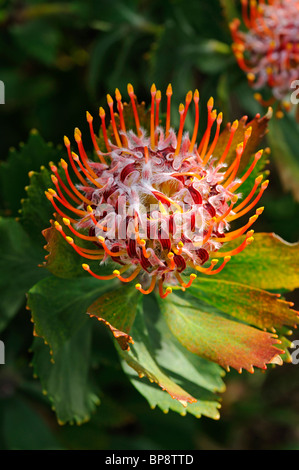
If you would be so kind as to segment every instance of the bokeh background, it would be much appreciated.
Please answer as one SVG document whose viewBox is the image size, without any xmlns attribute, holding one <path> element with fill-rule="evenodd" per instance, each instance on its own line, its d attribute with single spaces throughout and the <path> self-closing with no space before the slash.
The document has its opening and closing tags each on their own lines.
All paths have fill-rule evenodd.
<svg viewBox="0 0 299 470">
<path fill-rule="evenodd" d="M 71 0 L 67 1 L 17 0 L 0 0 L 0 79 L 5 83 L 5 105 L 0 105 L 0 158 L 4 176 L 7 163 L 27 140 L 31 129 L 37 129 L 50 146 L 62 145 L 64 135 L 72 136 L 77 125 L 83 132 L 88 130 L 85 114 L 87 109 L 96 118 L 99 106 L 106 106 L 106 93 L 113 94 L 117 86 L 125 98 L 127 83 L 131 82 L 140 101 L 149 102 L 149 89 L 153 81 L 163 93 L 170 81 L 173 87 L 175 104 L 179 105 L 188 90 L 198 88 L 203 104 L 213 95 L 218 110 L 222 110 L 227 121 L 235 120 L 245 114 L 252 118 L 258 112 L 265 112 L 255 100 L 243 72 L 239 69 L 231 50 L 231 40 L 228 23 L 236 15 L 241 15 L 238 0 Z M 256 371 L 254 375 L 231 373 L 226 376 L 227 390 L 223 396 L 220 422 L 204 418 L 182 417 L 172 412 L 166 415 L 158 410 L 151 410 L 142 396 L 135 390 L 121 371 L 111 338 L 104 328 L 100 328 L 94 347 L 94 356 L 102 354 L 97 379 L 102 401 L 91 421 L 80 426 L 70 425 L 60 426 L 38 380 L 34 379 L 31 366 L 32 322 L 24 305 L 0 336 L 6 346 L 6 366 L 0 365 L 0 449 L 281 449 L 299 449 L 299 365 L 287 364 L 264 372 Z M 263 198 L 265 212 L 256 225 L 256 231 L 273 231 L 289 242 L 299 241 L 299 205 L 293 192 L 286 190 L 274 160 L 269 156 L 270 185 Z M 4 177 L 0 175 L 1 215 L 18 216 L 18 207 L 7 204 Z M 10 189 L 24 198 L 28 176 L 15 171 L 10 182 Z M 286 296 L 298 304 L 298 291 Z M 299 150 L 292 156 L 299 166 Z M 178 122 L 178 114 L 173 109 L 173 123 Z M 201 123 L 205 125 L 205 112 L 203 108 Z"/>
</svg>

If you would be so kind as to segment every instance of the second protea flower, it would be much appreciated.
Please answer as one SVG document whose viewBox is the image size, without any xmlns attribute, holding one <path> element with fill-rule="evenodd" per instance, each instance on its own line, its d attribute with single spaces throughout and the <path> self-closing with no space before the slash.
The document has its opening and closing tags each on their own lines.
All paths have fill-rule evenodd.
<svg viewBox="0 0 299 470">
<path fill-rule="evenodd" d="M 247 74 L 250 84 L 256 89 L 261 89 L 267 86 L 272 90 L 272 102 L 276 100 L 285 100 L 291 92 L 291 85 L 299 76 L 299 0 L 241 0 L 243 21 L 248 31 L 244 32 L 240 29 L 240 19 L 234 19 L 230 26 L 234 42 L 233 49 L 239 65 Z M 287 109 L 290 105 L 289 100 L 284 103 Z M 261 96 L 257 94 L 256 97 L 263 103 Z"/>
<path fill-rule="evenodd" d="M 252 240 L 253 231 L 249 229 L 264 209 L 260 207 L 242 227 L 229 231 L 231 222 L 248 213 L 258 202 L 268 184 L 261 175 L 255 178 L 251 191 L 238 203 L 242 190 L 242 185 L 252 173 L 263 152 L 258 151 L 245 169 L 243 160 L 253 128 L 248 123 L 237 138 L 239 124 L 237 120 L 225 130 L 226 140 L 220 134 L 222 114 L 215 111 L 212 97 L 207 103 L 208 116 L 206 130 L 198 140 L 199 116 L 199 91 L 187 93 L 185 103 L 179 106 L 180 123 L 177 134 L 171 126 L 171 85 L 167 89 L 167 112 L 164 126 L 160 125 L 160 110 L 161 92 L 153 85 L 151 89 L 151 107 L 147 115 L 137 103 L 133 88 L 129 83 L 128 92 L 131 101 L 130 105 L 123 104 L 119 90 L 115 91 L 116 106 L 111 96 L 107 95 L 110 123 L 107 127 L 105 110 L 100 107 L 101 135 L 105 148 L 100 148 L 99 139 L 94 133 L 92 116 L 87 112 L 87 119 L 96 156 L 96 162 L 87 156 L 79 129 L 74 130 L 79 154 L 72 152 L 69 139 L 64 137 L 70 165 L 64 160 L 60 160 L 65 178 L 55 165 L 51 165 L 52 179 L 57 191 L 50 189 L 45 193 L 53 205 L 58 219 L 55 223 L 56 228 L 77 253 L 87 260 L 98 260 L 100 265 L 109 259 L 119 264 L 119 268 L 106 276 L 95 273 L 85 262 L 82 267 L 97 279 L 117 278 L 125 283 L 135 280 L 137 290 L 148 295 L 157 285 L 161 298 L 167 297 L 175 284 L 183 290 L 191 285 L 198 272 L 210 275 L 219 273 L 230 259 L 244 249 Z M 184 132 L 186 115 L 193 100 L 195 112 L 195 120 L 193 133 Z M 227 242 L 246 234 L 235 249 L 219 252 L 220 248 Z M 90 242 L 90 248 L 84 248 L 78 243 L 79 238 Z M 185 280 L 181 274 L 188 268 L 194 271 Z M 78 181 L 72 181 L 69 169 Z M 130 110 L 133 119 L 126 119 Z M 71 236 L 67 235 L 67 230 L 72 232 Z"/>
</svg>

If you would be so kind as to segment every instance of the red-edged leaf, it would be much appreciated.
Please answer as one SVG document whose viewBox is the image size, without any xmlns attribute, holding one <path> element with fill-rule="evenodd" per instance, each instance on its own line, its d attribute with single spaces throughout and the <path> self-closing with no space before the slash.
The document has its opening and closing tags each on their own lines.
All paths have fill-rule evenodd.
<svg viewBox="0 0 299 470">
<path fill-rule="evenodd" d="M 58 277 L 67 279 L 70 278 L 91 276 L 83 269 L 82 264 L 86 262 L 86 259 L 79 255 L 57 230 L 55 229 L 53 220 L 50 220 L 51 227 L 47 228 L 42 231 L 44 237 L 47 243 L 44 247 L 49 253 L 45 256 L 45 260 L 43 266 L 49 270 L 53 274 Z M 96 260 L 96 261 L 87 259 L 88 263 L 94 273 L 104 276 L 112 274 L 113 270 L 120 265 L 110 262 L 100 266 L 100 261 Z M 83 240 L 79 237 L 75 237 L 76 245 L 89 249 L 96 248 L 93 243 Z M 64 225 L 60 216 L 56 216 L 57 221 L 63 226 L 64 233 L 68 236 L 74 237 L 74 236 L 68 227 Z"/>
<path fill-rule="evenodd" d="M 54 221 L 50 219 L 51 226 L 43 230 L 43 235 L 45 238 L 47 244 L 43 247 L 50 253 L 45 256 L 45 261 L 42 265 L 46 268 L 53 274 L 58 277 L 65 278 L 71 278 L 86 274 L 82 268 L 82 264 L 84 261 L 64 239 L 60 233 L 54 228 Z M 72 236 L 66 226 L 65 232 L 68 236 Z"/>
<path fill-rule="evenodd" d="M 160 301 L 160 308 L 165 317 L 169 327 L 173 334 L 181 343 L 185 347 L 190 351 L 212 361 L 213 361 L 226 368 L 230 366 L 240 371 L 244 368 L 253 373 L 253 367 L 266 368 L 266 363 L 274 363 L 281 364 L 282 360 L 279 356 L 283 351 L 276 348 L 275 346 L 278 342 L 276 335 L 261 331 L 245 324 L 229 320 L 220 315 L 210 311 L 208 307 L 205 309 L 201 304 L 182 299 L 176 295 L 168 296 L 167 301 L 163 300 Z"/>
<path fill-rule="evenodd" d="M 292 290 L 299 287 L 299 243 L 292 244 L 285 241 L 273 233 L 258 233 L 254 235 L 254 242 L 242 252 L 232 258 L 221 273 L 212 277 L 215 279 L 220 279 L 232 281 L 266 290 Z M 225 251 L 232 249 L 241 244 L 244 238 L 242 238 L 230 243 L 226 245 Z"/>
<path fill-rule="evenodd" d="M 266 291 L 243 285 L 235 282 L 209 278 L 205 277 L 194 281 L 188 292 L 194 296 L 200 298 L 225 313 L 249 324 L 262 329 L 272 329 L 281 327 L 286 325 L 295 327 L 299 320 L 299 313 L 289 308 L 294 304 L 279 299 L 280 294 L 272 294 Z"/>
<path fill-rule="evenodd" d="M 126 286 L 106 293 L 100 297 L 87 309 L 87 313 L 92 317 L 96 317 L 100 321 L 104 323 L 110 330 L 122 349 L 125 350 L 130 350 L 129 343 L 134 343 L 129 333 L 134 322 L 139 298 L 140 298 L 140 292 L 131 286 Z"/>
</svg>

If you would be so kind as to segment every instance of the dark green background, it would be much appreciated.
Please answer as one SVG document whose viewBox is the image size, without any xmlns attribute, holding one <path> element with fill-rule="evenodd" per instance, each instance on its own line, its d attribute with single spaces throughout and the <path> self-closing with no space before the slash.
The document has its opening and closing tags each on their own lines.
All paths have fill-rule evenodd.
<svg viewBox="0 0 299 470">
<path fill-rule="evenodd" d="M 97 119 L 98 106 L 105 106 L 107 93 L 113 94 L 116 86 L 127 100 L 126 85 L 131 82 L 139 99 L 149 102 L 149 87 L 154 82 L 164 92 L 171 81 L 174 92 L 174 102 L 178 106 L 189 89 L 199 88 L 203 104 L 214 95 L 217 109 L 224 112 L 226 120 L 234 120 L 246 114 L 251 117 L 260 110 L 243 73 L 239 69 L 231 52 L 228 20 L 239 10 L 237 1 L 201 0 L 86 0 L 57 2 L 0 0 L 0 78 L 5 84 L 5 105 L 0 105 L 0 158 L 5 162 L 11 147 L 19 148 L 19 143 L 27 140 L 31 129 L 36 127 L 46 141 L 61 145 L 65 134 L 72 138 L 76 125 L 86 134 L 88 130 L 85 115 L 87 109 Z M 32 379 L 31 358 L 32 328 L 29 312 L 22 307 L 18 315 L 8 326 L 1 337 L 6 343 L 7 364 L 0 367 L 0 449 L 45 449 L 49 448 L 90 449 L 299 449 L 299 365 L 286 365 L 264 373 L 257 371 L 254 375 L 231 373 L 226 378 L 228 390 L 223 396 L 221 421 L 216 422 L 203 418 L 198 420 L 190 416 L 165 415 L 158 410 L 151 411 L 144 399 L 134 390 L 121 370 L 109 334 L 99 325 L 95 354 L 99 343 L 105 349 L 106 357 L 101 369 L 102 404 L 90 422 L 81 426 L 59 426 L 38 381 Z M 271 184 L 262 200 L 266 210 L 255 226 L 256 231 L 274 231 L 290 243 L 299 240 L 299 207 L 291 193 L 283 190 L 275 164 L 270 160 Z M 17 207 L 12 207 L 3 199 L 1 203 L 1 214 L 17 216 Z M 22 187 L 14 188 L 19 175 L 11 175 L 10 188 L 22 197 L 26 194 Z M 178 123 L 178 113 L 173 112 L 173 121 Z M 296 293 L 287 297 L 296 301 Z M 203 108 L 201 124 L 205 125 Z"/>
</svg>

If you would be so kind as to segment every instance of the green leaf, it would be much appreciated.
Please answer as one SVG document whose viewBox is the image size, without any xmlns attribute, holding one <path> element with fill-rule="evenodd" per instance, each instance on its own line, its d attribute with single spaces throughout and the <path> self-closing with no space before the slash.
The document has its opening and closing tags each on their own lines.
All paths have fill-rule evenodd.
<svg viewBox="0 0 299 470">
<path fill-rule="evenodd" d="M 188 413 L 195 416 L 197 418 L 204 416 L 217 420 L 220 418 L 219 409 L 221 406 L 217 401 L 216 397 L 197 387 L 197 390 L 199 397 L 196 403 L 189 403 L 185 408 L 179 401 L 175 400 L 167 393 L 160 388 L 154 383 L 150 383 L 146 380 L 140 379 L 137 372 L 131 369 L 127 363 L 123 361 L 123 369 L 130 379 L 131 382 L 141 395 L 145 397 L 152 409 L 159 408 L 165 413 L 167 413 L 171 410 L 184 416 Z"/>
<path fill-rule="evenodd" d="M 221 379 L 222 371 L 214 364 L 210 364 L 185 350 L 179 344 L 171 334 L 163 319 L 159 314 L 157 304 L 149 298 L 146 302 L 146 307 L 143 315 L 141 303 L 139 305 L 137 315 L 131 331 L 134 343 L 129 352 L 120 351 L 121 356 L 124 360 L 123 367 L 133 384 L 148 401 L 151 407 L 159 406 L 165 413 L 170 409 L 184 415 L 188 412 L 198 417 L 203 415 L 218 419 L 219 415 L 217 398 L 214 394 L 215 391 L 223 391 L 223 383 Z M 144 320 L 147 316 L 147 326 Z M 155 318 L 158 314 L 159 321 Z"/>
<path fill-rule="evenodd" d="M 194 61 L 198 68 L 202 73 L 211 74 L 218 74 L 224 71 L 234 62 L 234 58 L 231 49 L 229 45 L 222 42 L 211 39 L 207 40 L 196 43 L 191 44 L 183 49 L 186 55 L 191 55 Z"/>
<path fill-rule="evenodd" d="M 54 186 L 51 180 L 50 171 L 44 167 L 41 167 L 41 172 L 32 172 L 30 175 L 30 184 L 27 188 L 27 198 L 22 201 L 22 205 L 20 221 L 27 232 L 30 233 L 32 239 L 42 247 L 45 241 L 43 237 L 42 231 L 50 225 L 50 220 L 54 211 L 52 204 L 48 200 L 45 195 L 45 191 L 49 188 Z"/>
<path fill-rule="evenodd" d="M 299 287 L 299 272 L 298 268 L 299 262 L 299 243 L 290 244 L 273 233 L 256 233 L 254 236 L 254 242 L 243 251 L 237 255 L 232 257 L 221 273 L 215 275 L 213 279 L 219 279 L 237 282 L 254 287 L 267 290 L 292 290 Z M 241 244 L 244 238 L 243 237 L 226 245 L 225 250 L 233 248 Z"/>
<path fill-rule="evenodd" d="M 55 60 L 61 36 L 60 31 L 48 22 L 41 19 L 36 19 L 38 20 L 22 22 L 19 24 L 16 23 L 11 29 L 11 33 L 14 39 L 23 52 L 27 55 L 34 58 L 47 65 L 51 65 Z M 36 40 L 37 36 L 40 40 Z"/>
<path fill-rule="evenodd" d="M 4 329 L 9 321 L 11 320 L 25 301 L 25 294 L 31 286 L 44 277 L 49 274 L 38 266 L 42 258 L 41 251 L 37 249 L 32 243 L 29 237 L 20 224 L 13 219 L 9 218 L 0 218 L 0 244 L 1 248 L 0 255 L 0 288 L 1 292 L 0 303 L 0 332 Z"/>
<path fill-rule="evenodd" d="M 88 83 L 89 87 L 94 94 L 96 93 L 97 85 L 99 78 L 100 74 L 102 74 L 104 59 L 108 54 L 109 49 L 116 43 L 120 42 L 128 33 L 128 27 L 121 25 L 117 28 L 112 30 L 95 42 L 91 56 L 88 78 Z"/>
<path fill-rule="evenodd" d="M 91 413 L 95 411 L 97 405 L 99 405 L 100 401 L 92 385 L 90 384 L 89 377 L 91 338 L 91 324 L 85 323 L 66 341 L 55 356 L 55 360 L 52 359 L 49 348 L 43 342 L 40 338 L 35 338 L 32 348 L 34 355 L 32 363 L 34 372 L 40 379 L 44 390 L 44 394 L 47 394 L 52 404 L 52 408 L 56 413 L 59 424 L 64 424 L 67 422 L 80 424 L 89 420 Z"/>
<path fill-rule="evenodd" d="M 149 343 L 147 339 L 145 327 L 142 316 L 142 309 L 139 304 L 138 313 L 134 324 L 134 328 L 131 330 L 134 340 L 134 344 L 130 349 L 130 351 L 123 351 L 122 356 L 131 368 L 132 368 L 137 372 L 140 378 L 146 376 L 150 381 L 158 384 L 162 389 L 167 391 L 173 399 L 177 400 L 185 406 L 187 403 L 191 403 L 196 401 L 192 396 L 176 384 L 161 370 L 152 356 Z"/>
<path fill-rule="evenodd" d="M 178 23 L 173 18 L 168 17 L 163 26 L 158 33 L 155 43 L 155 48 L 152 48 L 149 55 L 151 74 L 148 80 L 163 84 L 172 83 L 173 88 L 177 100 L 184 96 L 187 90 L 194 88 L 194 80 L 191 71 L 194 66 L 194 56 L 190 57 L 186 56 L 185 51 L 187 41 L 187 49 L 194 36 L 193 34 L 190 39 L 182 27 L 178 27 Z M 177 125 L 176 117 L 176 113 L 172 113 L 172 125 Z M 179 44 L 179 47 L 175 49 L 171 46 L 175 43 Z"/>
<path fill-rule="evenodd" d="M 29 181 L 28 172 L 39 170 L 41 165 L 47 165 L 49 161 L 57 161 L 60 155 L 60 148 L 54 148 L 51 144 L 47 144 L 38 133 L 35 129 L 30 134 L 26 144 L 20 144 L 20 150 L 12 149 L 6 162 L 1 162 L 0 167 L 0 196 L 3 201 L 4 207 L 9 213 L 16 216 L 20 207 L 20 200 L 26 196 L 26 192 L 24 188 L 28 185 Z"/>
<path fill-rule="evenodd" d="M 290 309 L 290 303 L 279 299 L 280 294 L 272 294 L 266 291 L 254 288 L 230 281 L 202 277 L 194 281 L 192 285 L 188 290 L 188 293 L 215 307 L 223 312 L 248 324 L 263 329 L 271 329 L 272 331 L 276 328 L 286 325 L 295 327 L 299 319 L 298 312 Z"/>
<path fill-rule="evenodd" d="M 79 327 L 90 321 L 86 313 L 89 305 L 105 292 L 114 288 L 120 281 L 100 281 L 90 276 L 77 279 L 62 279 L 51 276 L 34 285 L 28 293 L 28 306 L 31 310 L 35 326 L 35 334 L 42 337 L 49 345 L 55 360 L 55 355 L 63 345 L 66 340 L 70 339 Z"/>
<path fill-rule="evenodd" d="M 32 316 L 35 324 L 35 335 L 41 336 L 50 347 L 45 347 L 42 341 L 34 341 L 34 368 L 51 400 L 56 411 L 58 418 L 61 422 L 71 421 L 82 422 L 88 419 L 98 401 L 91 386 L 88 382 L 88 377 L 91 359 L 90 355 L 92 322 L 86 314 L 89 305 L 106 291 L 113 288 L 116 283 L 112 281 L 100 281 L 90 277 L 69 280 L 56 278 L 51 276 L 35 285 L 28 293 L 28 305 L 32 312 Z"/>
<path fill-rule="evenodd" d="M 202 357 L 217 363 L 223 367 L 228 368 L 231 366 L 241 372 L 243 368 L 253 373 L 253 366 L 265 369 L 267 363 L 283 363 L 278 356 L 282 351 L 274 347 L 277 342 L 276 337 L 272 334 L 258 330 L 245 324 L 232 321 L 222 316 L 220 312 L 211 309 L 194 298 L 185 300 L 176 295 L 168 296 L 167 301 L 160 300 L 160 307 L 162 312 L 171 331 L 184 347 L 190 351 Z"/>
</svg>

